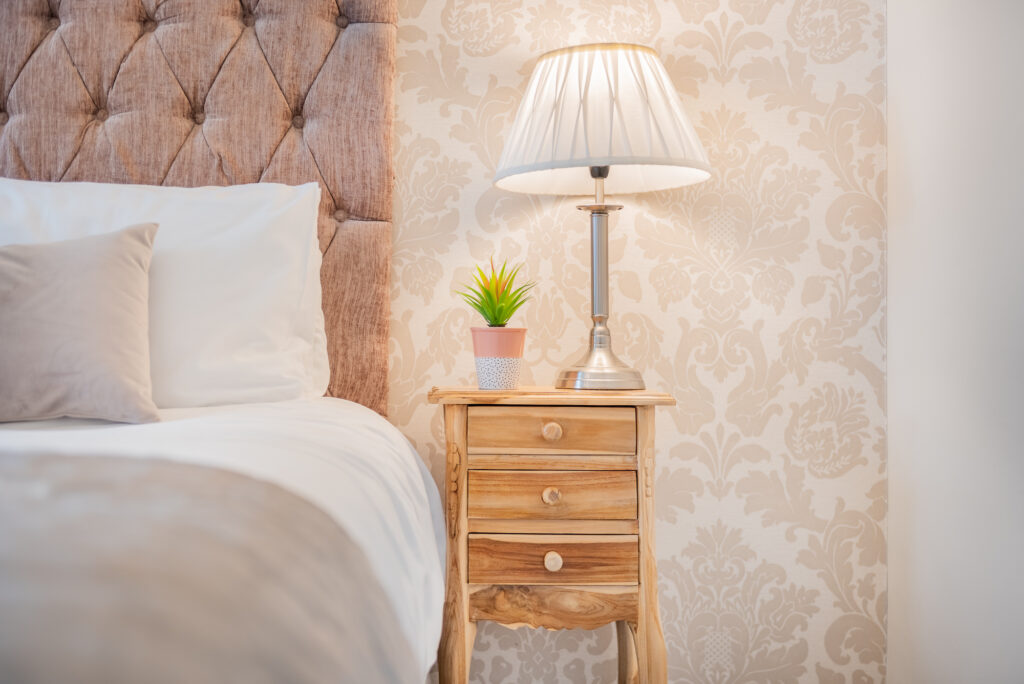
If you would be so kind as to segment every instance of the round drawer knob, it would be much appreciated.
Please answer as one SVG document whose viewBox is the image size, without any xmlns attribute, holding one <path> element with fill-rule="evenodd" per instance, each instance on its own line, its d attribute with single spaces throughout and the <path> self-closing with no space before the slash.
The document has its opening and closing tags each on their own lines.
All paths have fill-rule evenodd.
<svg viewBox="0 0 1024 684">
<path fill-rule="evenodd" d="M 542 429 L 542 435 L 545 440 L 552 442 L 561 439 L 563 432 L 562 426 L 558 423 L 553 421 L 545 423 Z"/>
<path fill-rule="evenodd" d="M 552 551 L 548 551 L 544 557 L 544 565 L 547 570 L 551 572 L 557 572 L 563 567 L 563 560 L 559 553 Z"/>
<path fill-rule="evenodd" d="M 548 487 L 543 490 L 541 497 L 543 502 L 548 505 L 554 505 L 560 502 L 562 496 L 560 490 L 555 487 Z"/>
</svg>

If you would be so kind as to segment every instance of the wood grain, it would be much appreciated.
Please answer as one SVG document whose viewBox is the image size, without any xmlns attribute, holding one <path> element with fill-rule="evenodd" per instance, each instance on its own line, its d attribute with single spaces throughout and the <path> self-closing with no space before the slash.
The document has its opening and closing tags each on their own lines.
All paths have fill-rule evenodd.
<svg viewBox="0 0 1024 684">
<path fill-rule="evenodd" d="M 553 454 L 546 450 L 537 450 L 539 453 L 485 453 L 469 455 L 469 468 L 474 469 L 527 470 L 627 470 L 637 468 L 636 454 Z"/>
<path fill-rule="evenodd" d="M 430 403 L 441 404 L 496 405 L 558 405 L 581 406 L 612 406 L 675 405 L 675 399 L 667 394 L 645 390 L 631 391 L 622 391 L 564 390 L 546 386 L 525 386 L 516 390 L 500 391 L 479 390 L 473 387 L 433 387 L 427 396 Z"/>
<path fill-rule="evenodd" d="M 638 520 L 578 520 L 574 519 L 558 520 L 537 520 L 470 518 L 468 522 L 470 533 L 478 533 L 547 534 L 593 534 L 634 535 L 639 532 Z"/>
<path fill-rule="evenodd" d="M 654 434 L 654 408 L 643 407 L 637 410 L 638 456 L 640 467 L 638 473 L 640 501 L 639 512 L 641 557 L 640 562 L 640 604 L 639 616 L 635 628 L 635 643 L 640 680 L 646 684 L 665 684 L 667 680 L 667 667 L 664 637 L 658 607 L 658 578 L 655 547 L 654 472 L 655 457 Z"/>
<path fill-rule="evenodd" d="M 467 581 L 468 575 L 466 489 L 467 484 L 466 449 L 466 406 L 450 405 L 444 408 L 446 446 L 445 497 L 446 539 L 446 596 L 443 615 L 443 629 L 438 654 L 439 681 L 443 683 L 454 682 L 467 682 L 476 628 L 475 623 L 470 620 Z"/>
<path fill-rule="evenodd" d="M 468 539 L 469 559 L 469 581 L 473 583 L 522 584 L 634 584 L 638 583 L 639 550 L 637 537 L 630 535 L 513 535 L 471 534 Z M 560 571 L 550 572 L 544 566 L 544 556 L 551 551 L 557 552 L 564 560 Z"/>
<path fill-rule="evenodd" d="M 469 585 L 470 618 L 476 620 L 495 620 L 512 627 L 522 626 L 567 629 L 575 628 L 592 629 L 620 620 L 636 620 L 638 613 L 637 586 L 596 587 L 592 586 L 549 587 L 543 586 L 493 585 Z"/>
<path fill-rule="evenodd" d="M 441 653 L 440 684 L 467 682 L 476 620 L 494 620 L 507 625 L 552 628 L 590 628 L 616 622 L 620 682 L 664 684 L 667 678 L 664 638 L 658 610 L 654 528 L 654 406 L 675 403 L 669 396 L 655 393 L 609 392 L 592 393 L 534 388 L 508 393 L 434 388 L 430 400 L 445 405 L 449 468 L 445 496 L 449 525 L 448 586 Z M 636 517 L 600 519 L 594 516 L 628 515 Z"/>
<path fill-rule="evenodd" d="M 468 446 L 470 453 L 563 453 L 636 454 L 636 416 L 634 407 L 530 406 L 468 406 Z M 544 430 L 551 422 L 560 425 L 559 439 L 545 439 Z"/>
<path fill-rule="evenodd" d="M 636 623 L 636 618 L 616 621 L 616 630 L 618 657 L 618 684 L 639 684 L 639 675 L 636 652 L 634 630 L 632 626 Z"/>
<path fill-rule="evenodd" d="M 637 518 L 637 480 L 635 471 L 532 471 L 470 470 L 468 478 L 468 518 L 523 519 L 541 520 L 548 519 L 631 520 Z"/>
</svg>

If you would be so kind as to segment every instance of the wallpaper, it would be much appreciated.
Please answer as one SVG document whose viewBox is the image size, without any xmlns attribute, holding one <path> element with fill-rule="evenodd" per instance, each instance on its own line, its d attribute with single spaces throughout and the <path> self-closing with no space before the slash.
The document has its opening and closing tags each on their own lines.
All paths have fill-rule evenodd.
<svg viewBox="0 0 1024 684">
<path fill-rule="evenodd" d="M 602 41 L 638 42 L 654 47 L 661 55 L 715 168 L 711 181 L 680 190 L 613 198 L 627 207 L 611 217 L 612 332 L 618 353 L 643 371 L 648 386 L 674 394 L 679 406 L 658 412 L 656 498 L 660 597 L 672 682 L 867 684 L 885 679 L 886 567 L 885 318 L 885 1 L 879 0 L 400 0 L 390 416 L 440 475 L 443 459 L 441 410 L 426 404 L 425 393 L 434 384 L 472 384 L 471 312 L 453 293 L 474 265 L 492 256 L 526 261 L 525 273 L 538 282 L 535 298 L 515 321 L 529 327 L 524 384 L 547 384 L 581 353 L 589 324 L 589 238 L 587 218 L 572 199 L 509 194 L 491 187 L 491 178 L 534 61 L 541 52 L 569 44 Z M 471 671 L 474 682 L 613 682 L 616 677 L 614 631 L 509 630 L 486 622 L 479 630 Z"/>
</svg>

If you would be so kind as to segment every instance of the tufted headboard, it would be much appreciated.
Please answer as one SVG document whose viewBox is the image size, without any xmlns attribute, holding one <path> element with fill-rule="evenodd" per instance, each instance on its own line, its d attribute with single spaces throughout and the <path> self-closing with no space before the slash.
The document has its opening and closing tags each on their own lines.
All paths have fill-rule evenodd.
<svg viewBox="0 0 1024 684">
<path fill-rule="evenodd" d="M 393 0 L 0 0 L 0 176 L 51 181 L 87 181 L 187 186 L 274 182 L 297 184 L 316 180 L 323 188 L 319 222 L 325 314 L 332 371 L 328 394 L 357 401 L 382 413 L 386 412 L 392 182 L 391 150 L 396 8 Z"/>
</svg>

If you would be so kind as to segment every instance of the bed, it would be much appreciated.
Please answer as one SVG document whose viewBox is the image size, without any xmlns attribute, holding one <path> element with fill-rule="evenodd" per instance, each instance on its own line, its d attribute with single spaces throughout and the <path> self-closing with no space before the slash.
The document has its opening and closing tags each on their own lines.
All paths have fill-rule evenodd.
<svg viewBox="0 0 1024 684">
<path fill-rule="evenodd" d="M 432 480 L 415 451 L 383 417 L 357 404 L 332 397 L 282 402 L 162 411 L 162 422 L 134 426 L 72 419 L 0 425 L 0 615 L 0 681 L 247 681 L 423 682 L 436 656 L 442 603 L 440 506 Z"/>
<path fill-rule="evenodd" d="M 325 350 L 324 396 L 296 396 L 284 400 L 159 406 L 159 421 L 130 425 L 72 418 L 0 423 L 0 681 L 295 681 L 422 682 L 435 659 L 443 601 L 441 513 L 435 486 L 411 445 L 386 421 L 392 171 L 391 139 L 396 9 L 394 0 L 139 0 L 11 0 L 0 9 L 0 177 L 73 186 L 82 183 L 180 187 L 318 184 L 313 229 Z M 248 253 L 242 241 L 233 255 L 216 253 L 226 274 Z"/>
</svg>

